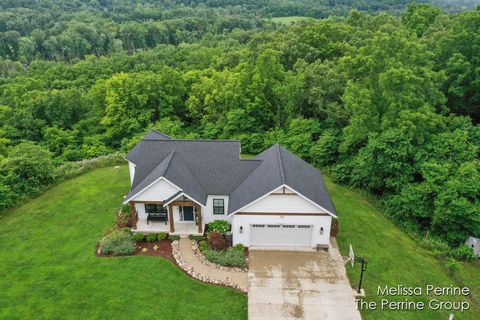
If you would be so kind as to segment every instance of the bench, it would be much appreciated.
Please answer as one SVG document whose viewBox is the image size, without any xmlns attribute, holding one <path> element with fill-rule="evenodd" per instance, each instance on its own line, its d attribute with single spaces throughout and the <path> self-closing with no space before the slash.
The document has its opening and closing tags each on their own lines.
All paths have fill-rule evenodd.
<svg viewBox="0 0 480 320">
<path fill-rule="evenodd" d="M 149 221 L 164 221 L 166 225 L 168 220 L 167 213 L 148 213 L 147 218 L 147 226 L 149 223 Z"/>
</svg>

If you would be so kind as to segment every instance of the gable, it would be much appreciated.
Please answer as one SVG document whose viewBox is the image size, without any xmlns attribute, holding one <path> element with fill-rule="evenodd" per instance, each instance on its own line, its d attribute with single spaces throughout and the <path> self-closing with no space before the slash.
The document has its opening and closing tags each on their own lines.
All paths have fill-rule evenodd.
<svg viewBox="0 0 480 320">
<path fill-rule="evenodd" d="M 256 212 L 260 213 L 265 212 L 270 213 L 326 213 L 326 211 L 322 209 L 287 187 L 282 187 L 274 191 L 241 209 L 240 212 Z"/>
<path fill-rule="evenodd" d="M 181 190 L 163 178 L 161 178 L 150 186 L 130 200 L 133 201 L 163 201 L 169 198 Z"/>
</svg>

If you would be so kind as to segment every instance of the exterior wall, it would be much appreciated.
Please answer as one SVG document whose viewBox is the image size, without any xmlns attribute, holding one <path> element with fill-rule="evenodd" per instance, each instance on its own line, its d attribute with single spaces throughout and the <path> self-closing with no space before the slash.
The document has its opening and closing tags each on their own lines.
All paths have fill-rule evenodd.
<svg viewBox="0 0 480 320">
<path fill-rule="evenodd" d="M 330 215 L 326 216 L 312 216 L 290 215 L 234 215 L 232 221 L 233 245 L 240 243 L 249 248 L 250 244 L 250 225 L 255 224 L 279 224 L 312 225 L 313 227 L 311 248 L 316 247 L 317 244 L 322 245 L 329 245 L 330 230 L 332 218 Z M 323 227 L 323 234 L 320 236 L 320 228 Z M 240 233 L 240 226 L 244 227 L 242 233 Z"/>
<path fill-rule="evenodd" d="M 475 239 L 472 237 L 470 237 L 465 243 L 465 245 L 471 248 L 477 256 L 480 256 L 480 239 Z"/>
<path fill-rule="evenodd" d="M 131 163 L 133 162 L 128 161 L 130 177 L 130 181 L 132 185 L 135 173 L 135 164 Z"/>
<path fill-rule="evenodd" d="M 145 205 L 142 203 L 136 203 L 135 206 L 137 212 L 138 218 L 138 220 L 145 220 L 147 219 L 147 215 L 145 211 Z"/>
<path fill-rule="evenodd" d="M 180 213 L 179 206 L 173 206 L 173 213 L 174 223 L 192 223 L 192 221 L 181 221 L 180 218 Z M 203 212 L 205 211 L 205 207 L 203 206 L 201 206 L 202 210 L 202 224 L 205 224 Z"/>
<path fill-rule="evenodd" d="M 170 183 L 162 179 L 161 179 L 150 187 L 131 200 L 138 201 L 162 201 L 170 197 L 179 191 L 179 189 Z"/>
<path fill-rule="evenodd" d="M 280 194 L 271 194 L 246 207 L 241 210 L 243 212 L 281 212 L 286 213 L 290 212 L 299 213 L 314 213 L 325 212 L 310 202 L 300 196 L 295 194 L 286 195 Z M 283 189 L 281 187 L 280 189 L 273 192 L 273 193 L 277 193 Z"/>
<path fill-rule="evenodd" d="M 207 223 L 211 222 L 215 220 L 225 220 L 230 222 L 231 224 L 232 217 L 227 215 L 229 197 L 224 195 L 208 195 L 206 205 L 202 210 L 203 216 L 202 222 Z M 224 215 L 214 214 L 213 213 L 213 199 L 224 199 L 225 211 Z"/>
</svg>

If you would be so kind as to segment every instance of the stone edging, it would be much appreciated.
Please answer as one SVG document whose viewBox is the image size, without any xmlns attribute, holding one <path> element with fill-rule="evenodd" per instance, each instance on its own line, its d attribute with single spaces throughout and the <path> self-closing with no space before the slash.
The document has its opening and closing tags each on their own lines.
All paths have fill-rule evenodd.
<svg viewBox="0 0 480 320">
<path fill-rule="evenodd" d="M 243 288 L 234 283 L 227 280 L 225 281 L 211 279 L 210 277 L 200 274 L 194 271 L 192 267 L 188 266 L 184 261 L 179 248 L 179 242 L 180 241 L 176 240 L 172 242 L 172 253 L 178 266 L 189 275 L 194 278 L 204 282 L 211 283 L 219 285 L 224 285 L 238 290 L 244 293 L 248 292 L 248 288 Z"/>
<path fill-rule="evenodd" d="M 192 240 L 192 249 L 196 257 L 199 259 L 201 263 L 209 267 L 219 270 L 230 272 L 248 272 L 248 268 L 229 267 L 223 266 L 209 261 L 203 254 L 199 248 L 198 242 L 194 240 Z"/>
</svg>

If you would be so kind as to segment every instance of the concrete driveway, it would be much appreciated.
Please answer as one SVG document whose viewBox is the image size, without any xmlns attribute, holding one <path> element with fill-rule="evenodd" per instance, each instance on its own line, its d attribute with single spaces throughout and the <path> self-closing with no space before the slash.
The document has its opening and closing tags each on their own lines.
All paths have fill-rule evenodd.
<svg viewBox="0 0 480 320">
<path fill-rule="evenodd" d="M 279 319 L 352 320 L 361 319 L 360 314 L 357 310 L 353 292 L 348 280 L 342 258 L 337 248 L 331 248 L 329 252 L 270 251 L 250 250 L 249 275 L 248 310 L 249 320 L 272 319 Z"/>
</svg>

